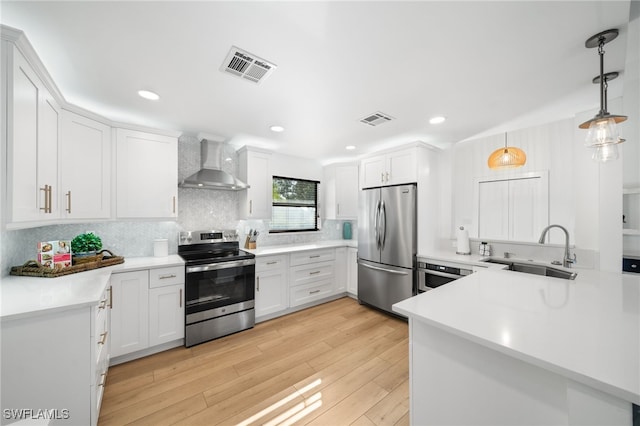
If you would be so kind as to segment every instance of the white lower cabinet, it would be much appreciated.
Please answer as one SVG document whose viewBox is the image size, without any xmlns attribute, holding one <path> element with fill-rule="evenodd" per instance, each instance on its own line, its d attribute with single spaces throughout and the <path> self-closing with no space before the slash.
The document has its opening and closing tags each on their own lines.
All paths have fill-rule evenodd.
<svg viewBox="0 0 640 426">
<path fill-rule="evenodd" d="M 339 247 L 335 249 L 335 290 L 337 293 L 341 292 L 345 292 L 347 289 L 347 281 L 348 277 L 347 270 L 347 247 Z"/>
<path fill-rule="evenodd" d="M 357 266 L 358 252 L 357 248 L 349 247 L 347 250 L 347 292 L 357 297 L 358 264 Z"/>
<path fill-rule="evenodd" d="M 149 295 L 149 345 L 150 347 L 170 342 L 175 340 L 184 338 L 185 317 L 184 304 L 184 291 L 183 266 L 150 270 Z"/>
<path fill-rule="evenodd" d="M 148 270 L 113 274 L 111 278 L 112 298 L 111 326 L 112 330 L 112 358 L 147 348 L 149 344 L 149 311 L 148 307 L 149 293 L 149 277 Z"/>
<path fill-rule="evenodd" d="M 67 310 L 39 316 L 3 321 L 1 325 L 2 341 L 0 358 L 2 371 L 1 380 L 3 409 L 26 409 L 43 410 L 43 415 L 55 416 L 55 425 L 97 425 L 109 360 L 109 292 L 105 290 L 98 305 Z M 5 416 L 3 424 L 10 418 Z M 25 424 L 33 424 L 26 420 Z M 6 416 L 12 415 L 7 411 Z"/>
<path fill-rule="evenodd" d="M 184 266 L 180 265 L 132 272 L 114 273 L 111 278 L 113 303 L 111 315 L 112 335 L 112 358 L 130 354 L 184 338 Z"/>
<path fill-rule="evenodd" d="M 260 257 L 256 259 L 256 277 L 255 300 L 255 314 L 258 318 L 266 315 L 270 315 L 278 312 L 286 310 L 288 306 L 287 293 L 288 286 L 287 261 L 288 256 L 284 255 L 279 255 L 275 256 L 270 256 Z"/>
</svg>

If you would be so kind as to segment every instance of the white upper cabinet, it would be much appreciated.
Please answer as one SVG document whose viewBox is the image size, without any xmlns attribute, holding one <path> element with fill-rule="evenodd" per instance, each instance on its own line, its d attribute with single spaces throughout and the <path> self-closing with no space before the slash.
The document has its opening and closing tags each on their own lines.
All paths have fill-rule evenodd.
<svg viewBox="0 0 640 426">
<path fill-rule="evenodd" d="M 324 168 L 324 181 L 321 186 L 323 190 L 324 198 L 324 213 L 326 219 L 357 219 L 358 211 L 358 166 L 354 164 L 352 165 L 331 165 Z"/>
<path fill-rule="evenodd" d="M 239 192 L 239 214 L 242 219 L 270 219 L 272 211 L 272 179 L 270 163 L 271 161 L 271 154 L 248 147 L 243 147 L 239 152 L 239 179 L 251 186 L 247 189 Z"/>
<path fill-rule="evenodd" d="M 104 124 L 68 111 L 63 109 L 60 145 L 60 201 L 62 217 L 72 219 L 105 219 L 110 217 L 112 147 L 111 128 Z"/>
<path fill-rule="evenodd" d="M 7 198 L 8 226 L 25 222 L 45 222 L 59 217 L 58 202 L 58 149 L 60 108 L 25 58 L 15 46 L 3 42 L 3 48 L 9 46 L 7 54 L 3 58 L 3 73 L 6 79 L 5 114 L 2 114 L 7 148 Z"/>
<path fill-rule="evenodd" d="M 478 230 L 476 235 L 472 233 L 472 236 L 490 240 L 505 240 L 531 242 L 536 242 L 542 229 L 549 224 L 549 215 L 548 174 L 544 172 L 533 172 L 510 177 L 493 177 L 476 179 L 476 183 L 473 228 Z"/>
<path fill-rule="evenodd" d="M 116 209 L 118 218 L 177 218 L 177 203 L 178 162 L 177 141 L 176 137 L 155 134 L 118 128 L 116 132 L 116 180 L 117 202 Z"/>
<path fill-rule="evenodd" d="M 417 147 L 413 147 L 392 152 L 382 155 L 372 157 L 362 160 L 361 165 L 361 172 L 360 187 L 365 188 L 403 184 L 417 182 L 418 178 L 418 170 L 417 157 L 418 159 Z"/>
</svg>

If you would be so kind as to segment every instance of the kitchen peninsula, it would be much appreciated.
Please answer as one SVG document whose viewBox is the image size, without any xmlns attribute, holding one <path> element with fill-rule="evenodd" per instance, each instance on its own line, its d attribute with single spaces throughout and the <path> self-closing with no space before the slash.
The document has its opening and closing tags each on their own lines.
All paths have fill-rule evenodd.
<svg viewBox="0 0 640 426">
<path fill-rule="evenodd" d="M 575 281 L 544 277 L 503 270 L 489 270 L 475 273 L 434 290 L 395 304 L 394 310 L 409 317 L 410 335 L 410 377 L 411 423 L 423 425 L 459 424 L 492 425 L 550 424 L 561 425 L 585 424 L 632 425 L 632 403 L 640 404 L 640 280 L 635 276 L 580 269 Z"/>
</svg>

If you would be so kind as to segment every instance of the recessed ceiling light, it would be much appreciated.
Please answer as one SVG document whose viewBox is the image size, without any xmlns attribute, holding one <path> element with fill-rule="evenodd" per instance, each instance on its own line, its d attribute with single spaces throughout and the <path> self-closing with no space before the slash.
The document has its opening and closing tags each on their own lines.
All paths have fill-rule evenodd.
<svg viewBox="0 0 640 426">
<path fill-rule="evenodd" d="M 144 90 L 139 90 L 138 93 L 139 96 L 146 99 L 151 100 L 157 100 L 161 97 L 158 94 L 150 91 Z"/>
<path fill-rule="evenodd" d="M 274 132 L 282 132 L 284 131 L 284 127 L 278 125 L 274 125 L 270 127 L 270 130 Z"/>
<path fill-rule="evenodd" d="M 356 148 L 356 147 L 352 145 L 349 145 L 344 148 L 347 150 L 355 150 Z"/>
<path fill-rule="evenodd" d="M 447 119 L 443 116 L 434 116 L 436 117 L 432 117 L 429 121 L 430 124 L 438 124 L 442 123 Z"/>
</svg>

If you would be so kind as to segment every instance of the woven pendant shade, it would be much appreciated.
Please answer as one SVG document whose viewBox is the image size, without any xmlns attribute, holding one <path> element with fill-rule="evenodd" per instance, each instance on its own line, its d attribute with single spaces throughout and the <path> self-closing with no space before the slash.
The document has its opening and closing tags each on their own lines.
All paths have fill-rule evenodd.
<svg viewBox="0 0 640 426">
<path fill-rule="evenodd" d="M 524 151 L 518 148 L 507 146 L 507 136 L 505 132 L 505 146 L 494 151 L 488 158 L 488 167 L 492 169 L 505 169 L 521 167 L 526 163 L 526 155 Z"/>
</svg>

